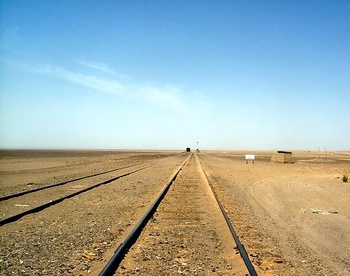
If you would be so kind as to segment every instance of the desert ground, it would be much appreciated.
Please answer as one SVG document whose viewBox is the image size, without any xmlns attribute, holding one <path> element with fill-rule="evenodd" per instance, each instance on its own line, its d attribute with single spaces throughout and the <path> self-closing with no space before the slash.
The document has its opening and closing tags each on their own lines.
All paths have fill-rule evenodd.
<svg viewBox="0 0 350 276">
<path fill-rule="evenodd" d="M 48 189 L 9 200 L 0 200 L 0 220 L 22 211 L 93 184 L 135 170 L 139 171 L 66 200 L 36 213 L 27 215 L 13 222 L 0 226 L 0 275 L 96 275 L 104 266 L 118 246 L 125 238 L 163 188 L 168 179 L 189 154 L 181 151 L 24 151 L 1 150 L 0 155 L 0 197 L 15 193 L 94 174 L 98 175 L 63 185 L 54 189 Z M 343 175 L 350 172 L 350 152 L 327 152 L 293 151 L 292 163 L 271 163 L 272 151 L 200 151 L 196 155 L 224 206 L 259 275 L 350 275 L 350 182 L 342 182 Z M 117 270 L 118 275 L 141 275 L 147 268 L 165 266 L 169 275 L 246 275 L 237 260 L 237 253 L 225 237 L 223 243 L 220 235 L 226 235 L 215 218 L 221 215 L 213 210 L 211 220 L 208 215 L 199 223 L 204 226 L 195 230 L 206 242 L 197 241 L 193 236 L 188 244 L 182 243 L 182 249 L 175 257 L 168 252 L 153 254 L 156 248 L 150 247 L 146 258 L 140 258 L 140 248 L 130 250 L 136 257 L 125 263 Z M 186 208 L 190 208 L 191 201 L 172 201 L 171 192 L 179 198 L 183 189 L 175 182 L 168 196 L 158 209 L 165 214 L 156 215 L 151 224 L 166 214 L 171 214 L 171 206 L 186 204 Z M 198 183 L 194 162 L 176 181 L 200 191 L 203 184 Z M 197 203 L 195 214 L 210 214 L 209 207 L 213 209 L 210 196 L 203 192 L 194 193 Z M 169 230 L 170 235 L 162 250 L 171 244 L 176 248 L 177 237 L 172 237 Z M 257 156 L 254 164 L 245 162 L 244 155 L 249 153 Z M 163 223 L 157 226 L 159 234 L 169 226 Z M 181 255 L 181 251 L 192 252 L 188 259 Z M 208 247 L 215 242 L 215 250 L 200 250 Z M 144 233 L 153 236 L 154 230 L 145 229 Z M 153 243 L 144 239 L 144 245 Z M 160 274 L 154 269 L 153 275 Z M 152 274 L 151 268 L 146 274 Z M 187 236 L 185 229 L 182 236 Z"/>
</svg>

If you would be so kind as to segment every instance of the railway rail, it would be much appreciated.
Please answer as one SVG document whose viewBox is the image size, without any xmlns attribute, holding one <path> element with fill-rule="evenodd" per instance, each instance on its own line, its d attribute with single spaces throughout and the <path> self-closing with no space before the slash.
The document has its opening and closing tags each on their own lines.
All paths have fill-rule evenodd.
<svg viewBox="0 0 350 276">
<path fill-rule="evenodd" d="M 0 203 L 3 201 L 17 197 L 47 189 L 54 187 L 63 185 L 67 184 L 81 180 L 90 178 L 106 174 L 124 169 L 133 167 L 144 164 L 144 162 L 140 162 L 130 165 L 122 166 L 114 169 L 106 170 L 100 172 L 89 174 L 84 175 L 70 179 L 53 183 L 51 184 L 45 184 L 40 187 L 11 193 L 6 195 L 0 196 Z M 148 162 L 150 163 L 148 164 L 153 164 L 160 160 L 153 160 Z M 173 155 L 169 155 L 169 156 L 161 158 L 162 159 L 171 157 Z"/>
<path fill-rule="evenodd" d="M 139 171 L 147 168 L 160 161 L 158 160 L 153 160 L 153 161 L 120 167 L 118 168 L 100 172 L 86 175 L 68 180 L 46 185 L 38 188 L 23 191 L 7 195 L 0 197 L 0 207 L 2 203 L 3 213 L 5 210 L 4 203 L 5 201 L 7 206 L 17 206 L 25 208 L 25 210 L 20 212 L 15 212 L 13 208 L 8 208 L 10 213 L 4 218 L 0 219 L 0 226 L 13 222 L 27 215 L 35 213 L 57 204 L 65 200 L 76 196 L 85 192 L 89 191 L 102 185 L 105 185 Z M 105 179 L 102 181 L 91 183 L 83 183 L 83 185 L 78 185 L 72 186 L 72 184 L 81 183 L 81 181 L 110 174 L 127 168 L 134 168 L 134 169 L 122 174 Z M 50 193 L 47 197 L 52 198 L 48 201 L 46 197 L 44 202 L 40 202 L 35 196 L 38 194 L 36 193 L 50 189 Z M 17 202 L 32 202 L 34 197 L 36 202 L 35 207 L 29 208 L 29 204 L 14 204 Z M 67 193 L 70 189 L 66 187 L 70 185 L 74 193 Z M 21 199 L 28 196 L 31 198 Z M 82 189 L 76 189 L 76 187 L 80 187 Z M 57 198 L 57 194 L 62 195 Z M 60 186 L 64 186 L 63 190 Z M 15 203 L 12 203 L 12 199 Z M 54 189 L 56 188 L 61 190 Z"/>
<path fill-rule="evenodd" d="M 145 169 L 152 165 L 147 165 L 141 167 L 119 175 L 117 176 L 111 177 L 104 181 L 88 185 L 84 188 L 78 190 L 72 193 L 66 194 L 58 198 L 52 199 L 42 204 L 40 204 L 34 207 L 7 217 L 0 220 L 0 226 L 16 221 L 25 216 L 31 214 L 41 211 L 47 208 L 57 204 L 67 199 L 74 197 L 78 195 L 96 188 L 102 185 L 105 185 L 124 177 L 128 176 L 132 174 Z M 69 181 L 64 182 L 66 183 L 60 183 L 48 186 L 41 189 L 37 189 L 33 191 L 29 192 L 30 193 L 38 192 L 44 190 L 48 188 L 55 188 L 55 187 L 74 182 L 90 177 L 103 174 L 101 173 L 89 176 L 76 179 Z M 21 197 L 29 193 L 24 193 L 13 198 Z M 119 169 L 109 171 L 113 172 Z M 12 199 L 7 199 L 9 202 Z M 106 173 L 108 172 L 103 172 Z"/>
<path fill-rule="evenodd" d="M 187 266 L 187 258 L 195 263 L 199 261 L 192 255 L 202 254 L 194 250 L 213 250 L 215 258 L 215 260 L 207 260 L 207 263 L 214 262 L 219 259 L 229 267 L 225 256 L 219 256 L 219 251 L 215 251 L 217 247 L 226 248 L 220 243 L 220 239 L 210 226 L 214 226 L 218 228 L 219 223 L 215 215 L 208 215 L 212 212 L 213 205 L 218 210 L 218 205 L 223 216 L 226 226 L 229 230 L 236 246 L 235 247 L 239 252 L 249 274 L 253 276 L 257 274 L 252 264 L 244 247 L 239 240 L 238 236 L 234 229 L 233 225 L 227 215 L 222 204 L 202 167 L 196 154 L 192 153 L 180 166 L 165 185 L 161 192 L 127 237 L 119 246 L 111 258 L 100 273 L 100 276 L 113 275 L 123 263 L 122 268 L 125 269 L 130 264 L 136 266 L 144 262 L 147 267 L 147 260 L 153 259 L 159 260 L 158 268 L 156 264 L 149 265 L 147 269 L 151 266 L 156 267 L 159 269 L 164 265 L 164 261 L 174 259 L 174 256 L 166 256 L 172 253 L 173 248 L 167 247 L 169 234 L 173 237 L 178 237 L 183 243 L 171 245 L 178 251 L 179 246 L 186 257 L 182 258 L 175 253 L 177 259 L 183 266 Z M 132 251 L 136 244 L 146 252 L 137 252 L 137 248 Z M 164 252 L 160 252 L 153 258 L 148 255 L 157 254 L 153 250 L 165 250 Z M 137 254 L 145 254 L 141 263 L 138 260 Z M 169 267 L 163 269 L 173 269 L 176 265 L 171 263 Z M 235 255 L 233 248 L 230 248 L 230 256 Z M 195 243 L 202 248 L 194 249 Z M 144 271 L 140 270 L 139 272 L 146 273 L 150 273 L 153 271 Z M 208 196 L 215 200 L 208 202 Z M 213 263 L 212 271 L 215 271 L 216 267 Z M 160 235 L 165 241 L 159 241 Z M 194 273 L 194 270 L 189 270 L 190 273 Z M 194 253 L 189 257 L 189 252 Z M 199 263 L 205 266 L 209 264 Z M 225 233 L 219 231 L 221 234 L 226 235 Z M 178 270 L 177 273 L 185 271 Z M 168 249 L 161 249 L 166 246 Z M 175 223 L 171 223 L 174 219 Z M 203 234 L 198 235 L 199 232 Z"/>
<path fill-rule="evenodd" d="M 36 192 L 50 188 L 59 186 L 74 182 L 85 179 L 105 174 L 117 171 L 123 169 L 133 167 L 136 165 L 129 165 L 131 166 L 126 166 L 114 169 L 101 172 L 87 175 L 75 178 L 68 180 L 55 183 L 32 189 L 26 190 L 20 192 L 14 193 L 0 197 L 0 202 L 3 201 L 13 198 Z"/>
</svg>

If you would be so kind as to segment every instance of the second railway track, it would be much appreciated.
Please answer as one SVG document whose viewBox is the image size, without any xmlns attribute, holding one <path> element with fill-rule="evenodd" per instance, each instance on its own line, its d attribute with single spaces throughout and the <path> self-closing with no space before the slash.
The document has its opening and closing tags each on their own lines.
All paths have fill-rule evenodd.
<svg viewBox="0 0 350 276">
<path fill-rule="evenodd" d="M 44 188 L 46 189 L 38 189 L 15 197 L 11 197 L 0 203 L 2 216 L 0 220 L 0 226 L 13 222 L 29 214 L 35 213 L 57 204 L 64 200 L 78 195 L 103 185 L 108 184 L 121 178 L 149 167 L 151 165 L 136 165 L 128 168 L 128 171 L 121 173 L 116 173 L 117 169 L 103 173 L 106 177 L 97 179 L 94 178 L 87 181 L 86 178 L 91 178 L 94 176 L 101 176 L 102 174 L 91 175 L 63 183 L 55 184 Z"/>
<path fill-rule="evenodd" d="M 69 180 L 64 181 L 57 183 L 50 184 L 34 189 L 19 192 L 0 197 L 0 206 L 1 210 L 0 217 L 0 226 L 13 222 L 29 214 L 35 213 L 57 204 L 64 200 L 78 195 L 103 185 L 108 184 L 121 178 L 149 167 L 160 160 L 152 161 L 130 165 L 97 173 L 90 174 Z"/>
<path fill-rule="evenodd" d="M 16 222 L 7 224 L 0 228 L 0 274 L 27 275 L 84 275 L 96 261 L 101 260 L 105 252 L 114 248 L 113 244 L 122 240 L 125 233 L 129 231 L 152 200 L 163 187 L 163 184 L 188 155 L 179 154 L 165 159 L 161 159 L 149 168 L 112 182 L 108 185 L 103 185 L 95 189 L 80 194 L 42 211 L 24 217 Z"/>
<path fill-rule="evenodd" d="M 210 275 L 216 274 L 221 275 L 246 275 L 247 271 L 252 275 L 257 275 L 251 263 L 246 267 L 237 252 L 245 249 L 238 240 L 234 241 L 223 216 L 212 190 L 196 155 L 192 154 L 189 159 L 172 178 L 163 191 L 167 194 L 162 201 L 157 203 L 161 194 L 149 210 L 150 214 L 145 214 L 141 220 L 128 237 L 119 247 L 111 259 L 99 275 L 111 275 L 116 271 L 116 275 L 127 275 L 135 273 L 142 275 L 186 274 L 195 275 L 199 274 Z M 140 235 L 141 230 L 137 229 L 151 219 Z M 129 247 L 136 241 L 134 245 L 127 254 Z M 157 212 L 153 213 L 158 206 Z"/>
<path fill-rule="evenodd" d="M 136 166 L 137 164 L 135 165 L 131 165 L 127 166 L 100 172 L 86 175 L 78 177 L 63 181 L 55 183 L 49 184 L 39 187 L 22 191 L 13 193 L 6 195 L 0 197 L 0 202 L 3 201 L 13 198 L 19 197 L 28 194 L 55 187 L 64 185 L 81 180 L 98 176 L 117 171 L 122 169 Z"/>
</svg>

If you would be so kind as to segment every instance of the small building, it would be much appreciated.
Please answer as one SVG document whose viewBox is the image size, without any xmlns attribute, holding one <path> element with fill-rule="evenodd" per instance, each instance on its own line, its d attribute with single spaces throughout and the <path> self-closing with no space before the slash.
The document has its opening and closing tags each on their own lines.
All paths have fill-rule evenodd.
<svg viewBox="0 0 350 276">
<path fill-rule="evenodd" d="M 271 158 L 271 162 L 280 163 L 293 163 L 292 156 L 292 152 L 288 151 L 277 151 L 277 153 L 273 154 Z"/>
<path fill-rule="evenodd" d="M 190 148 L 186 148 L 186 152 L 190 152 L 191 151 Z"/>
</svg>

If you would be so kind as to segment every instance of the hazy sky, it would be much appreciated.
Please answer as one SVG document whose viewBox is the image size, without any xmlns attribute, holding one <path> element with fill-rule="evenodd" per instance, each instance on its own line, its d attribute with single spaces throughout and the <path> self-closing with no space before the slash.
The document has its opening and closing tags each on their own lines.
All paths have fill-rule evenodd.
<svg viewBox="0 0 350 276">
<path fill-rule="evenodd" d="M 97 148 L 138 149 L 174 149 L 195 148 L 197 140 L 201 149 L 309 149 L 350 150 L 350 1 L 325 0 L 255 1 L 74 1 L 34 1 L 0 0 L 1 21 L 0 92 L 0 148 Z"/>
</svg>

